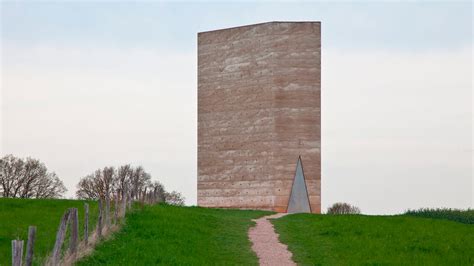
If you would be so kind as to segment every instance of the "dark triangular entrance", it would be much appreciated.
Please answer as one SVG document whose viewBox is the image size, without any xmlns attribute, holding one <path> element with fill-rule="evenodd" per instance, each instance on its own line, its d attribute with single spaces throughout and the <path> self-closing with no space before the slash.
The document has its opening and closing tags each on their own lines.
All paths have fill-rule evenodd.
<svg viewBox="0 0 474 266">
<path fill-rule="evenodd" d="M 299 156 L 297 163 L 295 174 L 287 210 L 288 213 L 310 213 L 311 211 L 304 174 L 301 159 Z"/>
</svg>

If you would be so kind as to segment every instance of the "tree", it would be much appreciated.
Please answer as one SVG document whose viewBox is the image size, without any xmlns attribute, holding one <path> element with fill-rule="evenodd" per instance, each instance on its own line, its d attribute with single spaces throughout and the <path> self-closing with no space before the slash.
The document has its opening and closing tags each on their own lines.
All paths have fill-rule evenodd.
<svg viewBox="0 0 474 266">
<path fill-rule="evenodd" d="M 115 169 L 112 167 L 105 167 L 102 171 L 103 191 L 104 197 L 110 197 L 113 192 L 113 183 L 115 175 Z"/>
<path fill-rule="evenodd" d="M 62 181 L 57 177 L 55 173 L 51 173 L 47 176 L 44 176 L 39 179 L 35 188 L 33 192 L 35 198 L 60 198 L 67 191 Z"/>
<path fill-rule="evenodd" d="M 49 172 L 45 165 L 36 159 L 30 158 L 22 159 L 9 154 L 0 159 L 0 196 L 14 198 L 55 198 L 62 197 L 66 190 L 66 189 L 63 183 L 54 172 Z"/>
<path fill-rule="evenodd" d="M 76 196 L 81 199 L 104 199 L 111 196 L 113 192 L 115 174 L 116 172 L 113 167 L 105 167 L 102 169 L 98 169 L 93 173 L 83 178 L 81 178 L 77 186 Z"/>
<path fill-rule="evenodd" d="M 114 185 L 117 192 L 121 195 L 122 191 L 124 191 L 125 187 L 126 186 L 130 186 L 131 174 L 132 176 L 133 171 L 132 167 L 128 164 L 126 165 L 120 166 L 117 170 L 117 172 L 114 181 Z"/>
<path fill-rule="evenodd" d="M 77 186 L 78 190 L 76 192 L 76 196 L 80 199 L 96 199 L 100 198 L 100 188 L 96 185 L 97 183 L 95 176 L 95 174 L 91 174 L 82 178 L 81 178 Z"/>
<path fill-rule="evenodd" d="M 13 197 L 15 188 L 20 181 L 22 177 L 23 173 L 24 164 L 23 160 L 12 155 L 5 155 L 0 161 L 0 180 L 2 187 L 0 192 L 3 197 Z"/>
<path fill-rule="evenodd" d="M 127 186 L 132 198 L 133 199 L 138 200 L 140 197 L 151 184 L 151 175 L 145 172 L 145 170 L 140 166 L 133 168 L 128 165 L 117 167 L 117 171 L 114 167 L 106 167 L 97 170 L 92 174 L 85 177 L 81 178 L 77 186 L 76 196 L 81 199 L 94 199 L 110 197 L 115 193 L 121 195 L 121 193 L 125 188 Z"/>
<path fill-rule="evenodd" d="M 154 192 L 157 197 L 157 201 L 160 202 L 165 202 L 166 198 L 166 192 L 164 187 L 160 182 L 156 181 L 154 181 L 150 186 L 152 191 L 154 191 Z"/>
<path fill-rule="evenodd" d="M 93 173 L 81 178 L 77 186 L 76 196 L 81 199 L 105 199 L 105 197 L 110 197 L 114 194 L 121 196 L 126 187 L 128 192 L 133 200 L 137 200 L 159 202 L 166 202 L 173 205 L 184 205 L 184 198 L 180 193 L 175 191 L 168 193 L 160 182 L 156 181 L 151 182 L 151 175 L 145 171 L 143 167 L 139 166 L 134 168 L 127 164 L 117 168 L 111 167 L 106 167 L 97 170 Z"/>
<path fill-rule="evenodd" d="M 138 166 L 132 171 L 130 183 L 131 185 L 131 195 L 132 199 L 139 199 L 140 193 L 150 184 L 151 180 L 151 175 L 145 172 L 143 168 L 144 167 Z"/>
</svg>

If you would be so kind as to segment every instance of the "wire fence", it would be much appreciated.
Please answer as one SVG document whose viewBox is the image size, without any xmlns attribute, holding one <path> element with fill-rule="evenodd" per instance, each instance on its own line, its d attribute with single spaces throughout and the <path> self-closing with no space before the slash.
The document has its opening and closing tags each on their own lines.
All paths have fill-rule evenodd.
<svg viewBox="0 0 474 266">
<path fill-rule="evenodd" d="M 65 211 L 61 218 L 57 232 L 54 247 L 50 254 L 46 259 L 44 264 L 53 266 L 62 265 L 71 265 L 79 259 L 90 253 L 96 244 L 118 229 L 124 221 L 127 212 L 131 210 L 132 206 L 132 199 L 130 189 L 129 191 L 126 186 L 122 193 L 117 193 L 111 196 L 106 196 L 98 200 L 98 216 L 97 223 L 91 232 L 89 225 L 89 204 L 84 202 L 84 210 L 83 234 L 82 241 L 79 235 L 79 212 L 78 208 L 70 208 Z M 18 239 L 12 241 L 12 266 L 32 266 L 34 255 L 34 248 L 37 230 L 36 226 L 29 226 L 28 231 L 28 237 L 26 246 L 26 250 L 24 253 L 24 240 Z M 137 201 L 143 204 L 154 204 L 160 201 L 156 190 L 148 192 L 144 191 L 139 196 Z"/>
</svg>

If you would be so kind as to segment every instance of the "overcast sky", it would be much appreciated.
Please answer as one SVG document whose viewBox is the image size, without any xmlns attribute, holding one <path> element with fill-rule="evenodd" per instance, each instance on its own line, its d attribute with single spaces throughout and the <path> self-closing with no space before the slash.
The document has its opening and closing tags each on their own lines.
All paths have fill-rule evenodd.
<svg viewBox="0 0 474 266">
<path fill-rule="evenodd" d="M 1 155 L 31 156 L 39 159 L 63 179 L 68 189 L 68 196 L 73 196 L 78 179 L 101 167 L 125 164 L 141 165 L 169 189 L 183 192 L 189 204 L 196 204 L 197 159 L 197 32 L 269 21 L 322 21 L 322 209 L 337 201 L 351 202 L 369 214 L 399 213 L 409 208 L 430 207 L 472 208 L 474 200 L 472 126 L 473 122 L 472 63 L 472 17 L 473 7 L 471 2 L 444 3 L 422 2 L 399 3 L 247 2 L 228 4 L 203 2 L 185 3 L 80 2 L 58 3 L 9 2 L 1 1 Z"/>
</svg>

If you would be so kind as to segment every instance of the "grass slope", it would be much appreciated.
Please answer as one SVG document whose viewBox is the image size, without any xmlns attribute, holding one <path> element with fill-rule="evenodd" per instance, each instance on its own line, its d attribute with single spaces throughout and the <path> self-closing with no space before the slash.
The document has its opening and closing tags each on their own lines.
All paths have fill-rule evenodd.
<svg viewBox="0 0 474 266">
<path fill-rule="evenodd" d="M 248 228 L 255 223 L 250 220 L 270 213 L 269 212 L 255 211 L 209 209 L 196 207 L 179 207 L 163 205 L 145 206 L 144 208 L 127 215 L 126 225 L 109 240 L 98 246 L 92 255 L 80 261 L 77 265 L 153 265 L 157 264 L 172 265 L 254 265 L 258 263 L 257 257 L 251 250 L 251 244 L 247 236 Z"/>
<path fill-rule="evenodd" d="M 65 210 L 72 207 L 76 207 L 79 211 L 80 235 L 83 236 L 83 209 L 84 201 L 70 200 L 61 200 L 17 199 L 12 199 L 0 198 L 0 265 L 11 265 L 11 240 L 18 238 L 24 240 L 24 251 L 26 248 L 26 243 L 29 225 L 33 225 L 37 226 L 37 232 L 35 244 L 35 257 L 34 264 L 39 265 L 43 260 L 53 249 L 56 235 L 60 220 Z M 97 216 L 97 204 L 94 202 L 89 202 L 90 208 L 90 227 L 95 224 Z"/>
<path fill-rule="evenodd" d="M 280 219 L 272 221 L 280 235 L 280 240 L 288 245 L 289 249 L 293 254 L 293 260 L 302 265 L 366 265 L 370 264 L 437 265 L 474 265 L 474 226 L 450 221 L 429 219 L 407 216 L 374 216 L 352 215 L 324 215 L 296 214 L 286 216 Z"/>
</svg>

